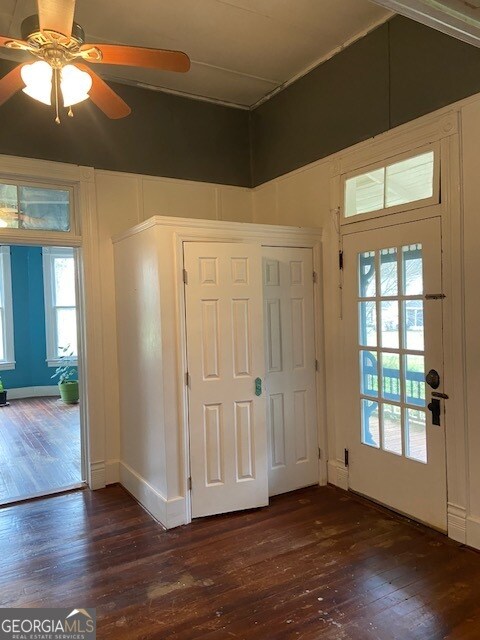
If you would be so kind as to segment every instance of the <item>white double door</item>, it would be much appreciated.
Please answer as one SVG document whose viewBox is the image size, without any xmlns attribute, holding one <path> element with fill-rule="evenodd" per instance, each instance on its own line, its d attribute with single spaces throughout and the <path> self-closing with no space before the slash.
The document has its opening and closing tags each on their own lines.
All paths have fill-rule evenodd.
<svg viewBox="0 0 480 640">
<path fill-rule="evenodd" d="M 343 391 L 349 455 L 349 488 L 441 530 L 446 530 L 446 487 L 445 402 L 442 326 L 442 304 L 441 223 L 439 217 L 351 234 L 344 237 L 344 259 L 345 271 L 344 294 L 345 374 Z"/>
<path fill-rule="evenodd" d="M 188 242 L 184 244 L 184 264 L 188 279 L 185 284 L 190 448 L 190 469 L 192 485 L 192 518 L 267 505 L 269 496 L 318 482 L 318 474 L 312 262 L 312 251 L 307 249 L 265 248 L 257 244 Z"/>
</svg>

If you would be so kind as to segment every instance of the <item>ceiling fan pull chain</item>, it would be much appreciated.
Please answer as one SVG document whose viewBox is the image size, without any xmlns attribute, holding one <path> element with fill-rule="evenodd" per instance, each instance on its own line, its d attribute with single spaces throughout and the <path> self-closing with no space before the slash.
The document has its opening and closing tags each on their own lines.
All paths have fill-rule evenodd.
<svg viewBox="0 0 480 640">
<path fill-rule="evenodd" d="M 55 94 L 55 104 L 56 114 L 55 123 L 60 124 L 59 110 L 58 91 L 58 76 L 59 72 L 58 68 L 55 68 L 54 71 Z"/>
</svg>

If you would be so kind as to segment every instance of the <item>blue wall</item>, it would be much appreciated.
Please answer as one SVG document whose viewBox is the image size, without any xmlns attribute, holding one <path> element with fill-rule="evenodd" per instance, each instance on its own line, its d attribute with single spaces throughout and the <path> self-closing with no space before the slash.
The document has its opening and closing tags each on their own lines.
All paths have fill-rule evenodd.
<svg viewBox="0 0 480 640">
<path fill-rule="evenodd" d="M 42 251 L 42 247 L 11 246 L 11 264 L 13 307 L 14 327 L 14 346 L 16 365 L 15 370 L 0 371 L 0 375 L 5 388 L 15 388 L 37 386 L 48 386 L 57 384 L 57 379 L 52 380 L 51 376 L 55 371 L 55 367 L 48 367 L 46 360 L 46 340 Z"/>
</svg>

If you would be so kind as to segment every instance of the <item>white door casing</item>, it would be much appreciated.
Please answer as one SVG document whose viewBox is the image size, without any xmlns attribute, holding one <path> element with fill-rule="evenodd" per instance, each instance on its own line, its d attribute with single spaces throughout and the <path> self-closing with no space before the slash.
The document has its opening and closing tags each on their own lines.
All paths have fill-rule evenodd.
<svg viewBox="0 0 480 640">
<path fill-rule="evenodd" d="M 443 360 L 442 309 L 441 222 L 437 217 L 343 236 L 344 264 L 345 405 L 347 413 L 345 417 L 349 455 L 349 486 L 353 490 L 438 529 L 446 530 L 447 495 L 446 490 L 445 400 L 441 399 L 440 427 L 432 424 L 432 414 L 426 406 L 432 399 L 433 389 L 424 383 L 425 373 L 434 368 L 440 375 L 440 385 L 436 392 L 443 393 L 444 364 Z"/>
<path fill-rule="evenodd" d="M 313 278 L 313 258 L 311 249 L 284 247 L 264 247 L 263 252 L 266 381 L 267 419 L 269 443 L 269 495 L 275 495 L 318 483 L 319 477 L 316 392 L 316 370 Z"/>
<path fill-rule="evenodd" d="M 267 448 L 264 393 L 256 395 L 256 379 L 260 378 L 264 383 L 264 369 L 261 248 L 259 244 L 186 242 L 184 246 L 184 263 L 187 274 L 187 283 L 185 287 L 186 313 L 187 356 L 189 377 L 189 410 L 190 458 L 192 485 L 192 518 L 220 513 L 268 505 Z"/>
</svg>

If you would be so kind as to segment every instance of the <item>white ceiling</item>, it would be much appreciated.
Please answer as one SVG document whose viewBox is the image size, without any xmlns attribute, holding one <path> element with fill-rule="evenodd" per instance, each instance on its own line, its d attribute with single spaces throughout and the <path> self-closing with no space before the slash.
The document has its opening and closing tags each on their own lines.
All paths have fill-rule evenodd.
<svg viewBox="0 0 480 640">
<path fill-rule="evenodd" d="M 389 17 L 390 11 L 366 0 L 78 0 L 75 19 L 84 27 L 89 42 L 107 42 L 182 50 L 190 56 L 193 64 L 188 75 L 120 67 L 101 67 L 102 77 L 149 85 L 156 88 L 181 92 L 193 96 L 222 101 L 244 107 L 250 107 L 281 86 L 320 62 L 345 44 L 360 36 Z M 0 34 L 19 38 L 21 20 L 36 11 L 35 0 L 0 0 Z M 2 49 L 4 57 L 12 55 Z"/>
</svg>

